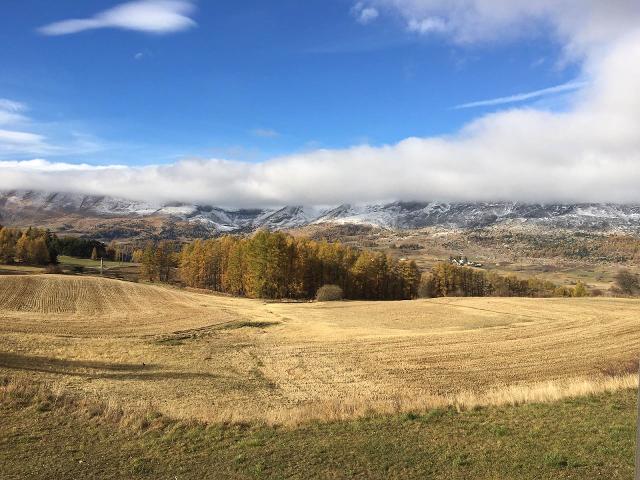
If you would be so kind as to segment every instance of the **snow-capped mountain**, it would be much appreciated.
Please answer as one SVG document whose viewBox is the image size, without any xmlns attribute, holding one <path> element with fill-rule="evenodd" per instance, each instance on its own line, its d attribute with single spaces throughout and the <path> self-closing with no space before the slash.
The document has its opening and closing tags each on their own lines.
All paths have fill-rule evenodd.
<svg viewBox="0 0 640 480">
<path fill-rule="evenodd" d="M 485 203 L 400 202 L 365 205 L 342 205 L 331 208 L 319 208 L 303 206 L 288 206 L 278 209 L 225 209 L 213 206 L 178 203 L 162 204 L 101 196 L 25 191 L 0 192 L 0 223 L 15 224 L 45 224 L 55 219 L 58 223 L 80 218 L 96 220 L 122 218 L 136 220 L 155 219 L 192 224 L 210 233 L 253 231 L 259 228 L 283 230 L 317 224 L 355 224 L 391 229 L 416 229 L 434 226 L 453 228 L 474 228 L 498 225 L 530 225 L 543 227 L 594 230 L 625 230 L 640 231 L 640 205 L 592 204 L 531 204 L 507 202 Z"/>
<path fill-rule="evenodd" d="M 640 228 L 640 205 L 590 204 L 530 204 L 510 202 L 487 203 L 483 202 L 472 203 L 410 202 L 395 202 L 390 204 L 357 206 L 342 205 L 326 213 L 316 221 L 347 224 L 352 223 L 373 225 L 393 229 L 415 229 L 433 226 L 441 226 L 463 228 L 473 228 L 504 224 L 529 224 L 542 226 L 581 229 L 599 229 L 603 230 L 633 228 Z"/>
</svg>

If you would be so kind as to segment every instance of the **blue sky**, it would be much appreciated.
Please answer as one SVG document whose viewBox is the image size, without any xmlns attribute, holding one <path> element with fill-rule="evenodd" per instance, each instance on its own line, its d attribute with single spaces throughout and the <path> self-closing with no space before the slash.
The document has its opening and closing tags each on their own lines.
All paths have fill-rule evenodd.
<svg viewBox="0 0 640 480">
<path fill-rule="evenodd" d="M 343 0 L 198 2 L 188 16 L 196 23 L 187 29 L 160 34 L 111 27 L 57 36 L 43 35 L 38 28 L 64 19 L 89 17 L 125 2 L 102 0 L 27 0 L 9 5 L 0 19 L 0 43 L 11 48 L 0 49 L 0 97 L 26 104 L 35 131 L 63 149 L 47 157 L 68 162 L 142 164 L 171 162 L 183 157 L 219 157 L 252 161 L 315 148 L 341 148 L 364 143 L 375 145 L 394 143 L 411 136 L 421 137 L 452 133 L 482 112 L 496 110 L 496 106 L 468 109 L 451 108 L 459 104 L 543 89 L 574 80 L 578 72 L 574 63 L 559 65 L 561 45 L 541 28 L 539 34 L 504 45 L 494 42 L 482 42 L 478 45 L 455 45 L 444 38 L 423 36 L 407 30 L 396 16 L 388 15 L 364 25 L 358 21 L 353 2 Z M 15 150 L 2 153 L 4 160 L 33 158 L 33 152 Z"/>
<path fill-rule="evenodd" d="M 133 0 L 27 0 L 7 3 L 0 18 L 0 182 L 0 189 L 34 189 L 117 196 L 141 200 L 198 202 L 228 206 L 328 205 L 409 200 L 437 201 L 640 202 L 640 2 L 633 0 L 290 0 L 277 1 Z"/>
</svg>

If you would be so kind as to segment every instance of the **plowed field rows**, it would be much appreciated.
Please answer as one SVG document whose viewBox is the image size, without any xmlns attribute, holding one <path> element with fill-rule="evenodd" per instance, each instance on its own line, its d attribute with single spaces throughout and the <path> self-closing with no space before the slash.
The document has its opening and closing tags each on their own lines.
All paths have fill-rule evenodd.
<svg viewBox="0 0 640 480">
<path fill-rule="evenodd" d="M 632 385 L 640 346 L 640 301 L 624 299 L 540 299 L 466 298 L 389 302 L 352 302 L 280 304 L 197 293 L 160 286 L 137 284 L 90 277 L 32 275 L 0 277 L 0 375 L 16 375 L 59 384 L 62 388 L 130 404 L 149 404 L 174 417 L 209 420 L 242 419 L 332 418 L 360 414 L 369 410 L 386 411 L 419 408 L 443 401 L 454 402 L 472 398 L 479 403 L 533 401 Z"/>
</svg>

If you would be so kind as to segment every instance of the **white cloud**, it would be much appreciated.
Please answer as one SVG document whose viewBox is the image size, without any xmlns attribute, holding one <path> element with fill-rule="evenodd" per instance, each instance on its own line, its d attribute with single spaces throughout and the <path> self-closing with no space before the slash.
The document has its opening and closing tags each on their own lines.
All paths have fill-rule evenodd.
<svg viewBox="0 0 640 480">
<path fill-rule="evenodd" d="M 46 137 L 40 134 L 26 131 L 16 130 L 0 129 L 0 158 L 4 158 L 17 155 L 21 156 L 32 155 L 55 155 L 59 148 L 51 144 L 47 141 Z"/>
<path fill-rule="evenodd" d="M 23 103 L 7 99 L 0 98 L 0 154 L 31 153 L 37 153 L 43 151 L 46 146 L 45 138 L 40 134 L 15 129 L 29 125 L 30 119 L 22 113 L 27 110 L 27 106 Z"/>
<path fill-rule="evenodd" d="M 47 35 L 60 35 L 71 34 L 89 30 L 105 28 L 115 28 L 150 33 L 163 34 L 181 31 L 194 27 L 197 23 L 189 16 L 196 8 L 190 0 L 138 0 L 121 4 L 88 18 L 73 19 L 56 22 L 40 28 L 40 33 Z"/>
<path fill-rule="evenodd" d="M 572 101 L 566 111 L 556 112 L 532 108 L 515 108 L 488 114 L 471 122 L 454 135 L 423 138 L 409 138 L 392 145 L 378 146 L 362 145 L 340 150 L 322 149 L 274 158 L 263 163 L 189 159 L 172 164 L 137 167 L 74 165 L 51 162 L 0 162 L 0 189 L 29 188 L 99 194 L 162 201 L 177 200 L 235 206 L 298 204 L 330 205 L 345 202 L 369 202 L 393 200 L 456 200 L 585 201 L 640 202 L 640 56 L 640 27 L 637 2 L 620 1 L 603 2 L 559 0 L 538 2 L 474 0 L 451 2 L 380 0 L 376 5 L 384 3 L 422 20 L 436 16 L 447 24 L 446 34 L 454 41 L 473 38 L 499 40 L 501 31 L 522 35 L 522 25 L 532 19 L 553 25 L 559 39 L 581 58 L 583 87 L 570 93 Z M 470 23 L 466 10 L 479 16 Z M 437 3 L 439 11 L 431 11 Z"/>
<path fill-rule="evenodd" d="M 0 109 L 0 126 L 6 125 L 13 124 L 25 123 L 28 119 L 24 115 L 17 113 Z"/>
<path fill-rule="evenodd" d="M 412 18 L 408 20 L 407 28 L 412 32 L 416 32 L 422 34 L 434 33 L 439 32 L 444 32 L 448 29 L 447 25 L 443 19 L 436 17 L 428 17 L 426 18 L 418 19 Z"/>
<path fill-rule="evenodd" d="M 26 144 L 30 145 L 41 144 L 45 138 L 40 135 L 36 134 L 27 132 L 4 130 L 0 129 L 0 143 Z"/>
<path fill-rule="evenodd" d="M 19 112 L 26 110 L 26 105 L 19 102 L 13 101 L 8 99 L 0 98 L 0 126 L 22 124 L 27 122 L 28 118 Z"/>
<path fill-rule="evenodd" d="M 562 93 L 578 90 L 587 86 L 586 82 L 578 81 L 574 81 L 551 87 L 530 92 L 516 94 L 508 96 L 478 101 L 469 102 L 455 106 L 454 109 L 462 109 L 488 106 L 492 106 L 516 103 Z"/>
<path fill-rule="evenodd" d="M 364 2 L 358 2 L 352 7 L 351 12 L 355 19 L 360 23 L 364 25 L 368 24 L 372 22 L 378 18 L 379 14 L 378 10 L 375 8 L 370 6 L 366 6 Z"/>
<path fill-rule="evenodd" d="M 0 162 L 0 165 L 5 168 L 12 169 L 19 169 L 24 171 L 43 172 L 41 171 L 54 172 L 60 172 L 87 171 L 98 172 L 102 170 L 112 170 L 125 169 L 128 167 L 115 165 L 109 166 L 95 166 L 87 164 L 76 164 L 61 162 L 52 162 L 42 159 L 32 159 L 34 160 L 14 161 L 4 161 Z"/>
<path fill-rule="evenodd" d="M 560 113 L 529 108 L 514 109 L 488 114 L 470 123 L 455 135 L 445 137 L 409 138 L 396 144 L 378 147 L 363 145 L 341 150 L 323 149 L 275 158 L 262 163 L 246 163 L 218 159 L 204 160 L 190 159 L 167 165 L 98 167 L 45 163 L 0 162 L 0 189 L 29 188 L 51 189 L 54 184 L 58 190 L 164 201 L 177 200 L 232 206 L 303 204 L 323 205 L 394 200 L 442 200 L 479 201 L 483 200 L 640 202 L 640 138 L 637 127 L 640 123 L 640 37 L 639 30 L 589 57 L 584 66 L 585 87 L 574 95 L 571 110 Z"/>
<path fill-rule="evenodd" d="M 486 115 L 470 123 L 457 134 L 450 137 L 409 138 L 396 144 L 379 147 L 364 145 L 341 150 L 326 149 L 275 158 L 262 163 L 247 163 L 222 160 L 184 160 L 174 164 L 137 167 L 79 167 L 52 163 L 41 164 L 1 163 L 0 189 L 25 188 L 56 188 L 69 191 L 165 201 L 178 200 L 233 206 L 300 204 L 333 204 L 397 200 L 448 200 L 593 201 L 640 202 L 640 136 L 636 133 L 640 119 L 640 92 L 637 86 L 640 75 L 640 32 L 612 46 L 606 54 L 589 61 L 585 66 L 586 87 L 577 94 L 572 111 L 561 113 L 528 109 L 515 109 Z"/>
<path fill-rule="evenodd" d="M 63 125 L 36 123 L 22 112 L 28 111 L 28 106 L 23 103 L 7 99 L 0 99 L 0 159 L 14 156 L 22 157 L 30 155 L 76 155 L 93 153 L 102 150 L 101 142 L 92 136 L 72 129 L 67 125 Z M 48 138 L 49 134 L 55 137 L 57 141 L 53 141 Z"/>
<path fill-rule="evenodd" d="M 20 102 L 2 98 L 0 98 L 0 110 L 4 110 L 10 112 L 20 112 L 26 110 L 26 105 Z"/>
<path fill-rule="evenodd" d="M 569 54 L 580 55 L 596 47 L 613 40 L 636 28 L 640 19 L 640 2 L 635 0 L 463 0 L 366 0 L 366 6 L 398 14 L 403 20 L 410 31 L 426 34 L 437 33 L 445 35 L 455 43 L 466 44 L 489 41 L 504 41 L 515 37 L 544 33 L 546 26 L 551 26 Z"/>
</svg>

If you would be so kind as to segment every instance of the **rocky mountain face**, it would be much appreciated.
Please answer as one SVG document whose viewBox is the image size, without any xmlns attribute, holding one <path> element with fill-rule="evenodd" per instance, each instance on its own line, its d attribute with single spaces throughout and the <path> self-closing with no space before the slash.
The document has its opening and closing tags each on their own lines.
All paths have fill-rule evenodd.
<svg viewBox="0 0 640 480">
<path fill-rule="evenodd" d="M 225 209 L 213 206 L 178 203 L 158 204 L 101 196 L 25 191 L 0 192 L 0 224 L 17 225 L 75 226 L 79 223 L 109 225 L 109 219 L 136 224 L 155 221 L 188 226 L 196 235 L 229 232 L 247 232 L 262 228 L 282 230 L 320 224 L 363 225 L 397 230 L 414 229 L 437 226 L 447 228 L 473 228 L 497 226 L 531 226 L 580 230 L 617 231 L 640 231 L 640 205 L 592 204 L 530 204 L 506 202 L 484 203 L 400 202 L 366 205 L 342 205 L 331 208 L 320 208 L 300 206 L 288 206 L 278 209 Z"/>
</svg>

